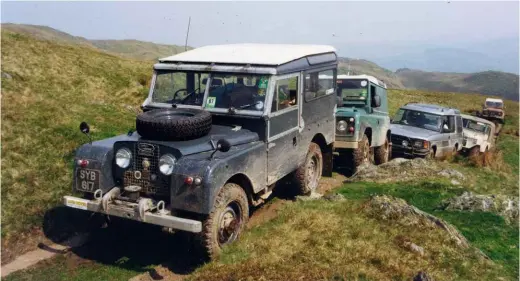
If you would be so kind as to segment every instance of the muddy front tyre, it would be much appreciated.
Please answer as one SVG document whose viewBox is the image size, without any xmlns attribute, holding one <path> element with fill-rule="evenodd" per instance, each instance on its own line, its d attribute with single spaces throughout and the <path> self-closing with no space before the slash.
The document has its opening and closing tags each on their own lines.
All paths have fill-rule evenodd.
<svg viewBox="0 0 520 281">
<path fill-rule="evenodd" d="M 317 189 L 319 182 L 321 178 L 323 166 L 323 158 L 320 147 L 315 143 L 311 143 L 307 154 L 304 162 L 296 171 L 294 175 L 295 179 L 296 187 L 296 191 L 297 195 L 308 195 Z"/>
<path fill-rule="evenodd" d="M 227 183 L 220 191 L 217 197 L 212 211 L 203 222 L 202 231 L 198 236 L 196 241 L 202 253 L 204 259 L 214 259 L 220 254 L 222 247 L 231 243 L 238 239 L 248 220 L 249 216 L 249 208 L 247 196 L 244 191 L 239 185 L 232 183 Z"/>
<path fill-rule="evenodd" d="M 376 165 L 377 165 L 389 162 L 390 154 L 391 147 L 387 136 L 384 143 L 382 146 L 376 147 L 374 149 L 374 161 Z"/>
<path fill-rule="evenodd" d="M 469 157 L 472 158 L 477 158 L 480 154 L 480 147 L 476 146 L 474 146 L 469 152 Z"/>
<path fill-rule="evenodd" d="M 353 154 L 354 168 L 356 168 L 362 164 L 366 162 L 374 163 L 374 150 L 370 147 L 370 143 L 367 135 L 363 135 L 363 136 L 362 140 L 358 143 L 358 148 L 353 150 Z"/>
</svg>

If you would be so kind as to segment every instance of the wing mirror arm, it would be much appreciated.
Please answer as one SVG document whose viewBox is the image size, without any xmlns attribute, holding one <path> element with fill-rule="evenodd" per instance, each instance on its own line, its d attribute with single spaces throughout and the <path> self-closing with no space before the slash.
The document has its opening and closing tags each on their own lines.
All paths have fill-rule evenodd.
<svg viewBox="0 0 520 281">
<path fill-rule="evenodd" d="M 213 159 L 214 154 L 218 151 L 225 152 L 229 151 L 231 147 L 231 144 L 225 139 L 221 139 L 217 141 L 215 149 L 211 155 L 210 156 L 210 160 Z"/>
<path fill-rule="evenodd" d="M 79 126 L 81 132 L 86 135 L 89 139 L 89 142 L 91 146 L 92 144 L 92 139 L 89 133 L 90 132 L 90 128 L 88 124 L 87 123 L 83 121 L 82 123 L 81 121 L 80 128 Z"/>
</svg>

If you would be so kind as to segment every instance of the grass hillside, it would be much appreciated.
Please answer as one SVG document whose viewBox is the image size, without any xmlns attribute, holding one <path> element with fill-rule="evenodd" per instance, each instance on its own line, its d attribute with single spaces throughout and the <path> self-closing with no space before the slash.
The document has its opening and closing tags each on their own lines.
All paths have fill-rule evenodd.
<svg viewBox="0 0 520 281">
<path fill-rule="evenodd" d="M 46 26 L 19 24 L 11 24 L 7 23 L 1 25 L 2 29 L 22 34 L 25 34 L 37 39 L 69 44 L 77 44 L 96 48 L 117 55 L 140 60 L 155 60 L 159 58 L 173 55 L 184 51 L 184 46 L 158 44 L 150 42 L 146 42 L 137 40 L 91 40 L 81 37 L 77 37 L 55 29 Z M 188 49 L 192 49 L 190 46 Z"/>
<path fill-rule="evenodd" d="M 2 238 L 11 238 L 40 224 L 43 214 L 58 203 L 61 196 L 70 192 L 72 175 L 71 170 L 71 161 L 74 149 L 87 141 L 78 130 L 79 123 L 84 120 L 92 124 L 93 137 L 98 139 L 125 132 L 134 126 L 134 114 L 124 107 L 128 105 L 138 106 L 144 99 L 151 75 L 151 63 L 125 59 L 82 46 L 56 43 L 45 40 L 38 40 L 26 35 L 2 30 L 1 48 L 2 62 L 2 106 L 1 110 L 2 124 L 2 166 Z"/>
<path fill-rule="evenodd" d="M 417 70 L 401 69 L 396 72 L 405 87 L 409 88 L 436 91 L 453 92 L 478 93 L 503 97 L 503 98 L 516 101 L 519 101 L 519 76 L 514 74 L 496 71 L 489 71 L 469 74 L 455 73 L 431 72 L 426 72 Z"/>
<path fill-rule="evenodd" d="M 408 88 L 433 91 L 471 93 L 477 93 L 500 96 L 506 99 L 519 101 L 519 76 L 511 73 L 492 71 L 466 74 L 462 73 L 428 72 L 417 70 L 403 69 L 393 72 L 367 60 L 347 58 L 340 58 L 339 67 L 339 74 L 346 74 L 349 70 L 351 74 L 365 74 L 372 75 L 384 81 L 389 88 L 398 89 Z M 176 54 L 184 51 L 184 46 L 159 44 L 135 40 L 91 40 L 81 37 L 73 36 L 64 32 L 45 26 L 6 23 L 1 25 L 2 29 L 29 35 L 38 39 L 70 44 L 76 44 L 93 47 L 117 55 L 140 60 L 151 60 Z"/>
<path fill-rule="evenodd" d="M 29 35 L 35 39 L 44 40 L 55 42 L 71 44 L 77 44 L 85 46 L 92 46 L 88 39 L 82 37 L 74 36 L 56 29 L 46 26 L 22 24 L 1 23 L 1 30 L 8 30 L 16 33 Z"/>
<path fill-rule="evenodd" d="M 124 56 L 144 60 L 157 60 L 157 59 L 177 54 L 185 51 L 185 48 L 182 46 L 158 44 L 136 40 L 91 40 L 90 42 L 95 46 L 105 51 Z M 192 48 L 189 46 L 188 50 Z"/>
</svg>

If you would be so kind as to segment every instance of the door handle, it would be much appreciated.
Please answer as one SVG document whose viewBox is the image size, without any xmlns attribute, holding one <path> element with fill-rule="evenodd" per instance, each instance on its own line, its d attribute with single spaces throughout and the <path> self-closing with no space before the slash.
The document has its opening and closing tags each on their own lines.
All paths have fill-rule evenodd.
<svg viewBox="0 0 520 281">
<path fill-rule="evenodd" d="M 297 138 L 295 137 L 293 137 L 293 146 L 296 146 L 297 144 Z"/>
</svg>

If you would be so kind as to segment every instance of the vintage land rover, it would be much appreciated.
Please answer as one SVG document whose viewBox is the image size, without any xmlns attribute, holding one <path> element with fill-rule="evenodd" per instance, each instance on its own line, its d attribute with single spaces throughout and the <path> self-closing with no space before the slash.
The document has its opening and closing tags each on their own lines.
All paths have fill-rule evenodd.
<svg viewBox="0 0 520 281">
<path fill-rule="evenodd" d="M 501 130 L 505 120 L 505 105 L 502 99 L 491 98 L 487 98 L 482 106 L 482 111 L 477 111 L 476 116 L 490 121 L 494 123 L 496 127 L 496 131 L 495 134 L 498 135 Z"/>
<path fill-rule="evenodd" d="M 490 98 L 486 98 L 485 102 L 482 107 L 482 111 L 480 112 L 479 113 L 479 117 L 487 119 L 491 121 L 495 121 L 503 124 L 504 118 L 505 118 L 505 114 L 504 110 L 505 108 L 504 103 L 502 99 Z"/>
<path fill-rule="evenodd" d="M 386 163 L 389 159 L 391 155 L 391 145 L 390 138 L 391 134 L 387 98 L 387 89 L 385 83 L 372 76 L 364 75 L 338 75 L 336 83 L 337 85 L 337 93 L 341 102 L 337 109 L 336 116 L 336 126 L 335 149 L 338 154 L 339 163 L 343 164 L 353 170 L 365 161 L 369 161 L 376 164 Z"/>
<path fill-rule="evenodd" d="M 405 156 L 433 158 L 443 156 L 452 153 L 456 153 L 462 149 L 463 143 L 463 124 L 459 109 L 451 108 L 430 104 L 409 103 L 398 110 L 391 123 L 392 137 L 391 137 L 393 152 Z"/>
<path fill-rule="evenodd" d="M 322 175 L 332 175 L 332 154 L 335 126 L 334 116 L 336 104 L 335 80 L 323 87 L 319 82 L 319 75 L 336 76 L 337 58 L 334 47 L 317 45 L 232 44 L 203 47 L 162 59 L 156 64 L 149 94 L 142 107 L 144 111 L 136 117 L 136 132 L 83 145 L 76 151 L 73 190 L 82 196 L 64 196 L 66 206 L 157 225 L 169 230 L 179 230 L 194 233 L 196 243 L 207 257 L 211 258 L 218 254 L 223 246 L 236 240 L 248 220 L 250 207 L 261 204 L 271 194 L 276 182 L 287 176 L 293 179 L 298 194 L 309 194 L 315 190 Z M 81 130 L 88 134 L 89 126 L 82 122 Z"/>
<path fill-rule="evenodd" d="M 486 153 L 495 146 L 495 131 L 496 127 L 494 123 L 488 120 L 465 114 L 461 114 L 463 121 L 463 152 L 467 153 L 471 157 L 475 157 L 482 153 Z"/>
</svg>

